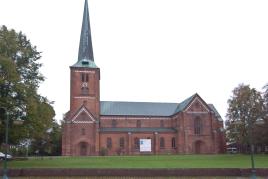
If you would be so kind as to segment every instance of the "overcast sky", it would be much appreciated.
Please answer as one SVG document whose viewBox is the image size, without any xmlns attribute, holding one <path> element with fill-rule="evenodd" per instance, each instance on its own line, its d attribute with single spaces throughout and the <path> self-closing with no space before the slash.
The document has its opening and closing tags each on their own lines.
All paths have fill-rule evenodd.
<svg viewBox="0 0 268 179">
<path fill-rule="evenodd" d="M 197 92 L 207 103 L 213 103 L 224 119 L 228 108 L 227 101 L 232 94 L 232 90 L 241 83 L 248 84 L 260 90 L 268 81 L 268 0 L 220 0 L 131 0 L 88 0 L 95 62 L 101 70 L 100 92 L 101 100 L 124 101 L 173 102 L 180 102 Z M 56 119 L 61 120 L 63 114 L 69 110 L 70 80 L 69 66 L 73 65 L 77 60 L 79 42 L 83 11 L 84 0 L 0 0 L 0 24 L 24 33 L 43 55 L 41 61 L 43 65 L 41 72 L 46 78 L 39 91 L 43 96 L 47 96 L 51 101 L 55 101 L 54 107 L 56 112 Z"/>
</svg>

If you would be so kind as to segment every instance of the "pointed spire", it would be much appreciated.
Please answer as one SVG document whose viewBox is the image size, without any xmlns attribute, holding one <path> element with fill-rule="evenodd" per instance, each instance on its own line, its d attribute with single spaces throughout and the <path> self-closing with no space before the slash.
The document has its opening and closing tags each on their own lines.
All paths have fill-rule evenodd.
<svg viewBox="0 0 268 179">
<path fill-rule="evenodd" d="M 79 52 L 78 55 L 78 62 L 83 60 L 87 60 L 94 61 L 93 51 L 92 44 L 91 34 L 90 25 L 89 15 L 88 6 L 88 2 L 89 1 L 85 0 L 84 6 L 84 10 L 82 26 L 80 38 Z"/>
</svg>

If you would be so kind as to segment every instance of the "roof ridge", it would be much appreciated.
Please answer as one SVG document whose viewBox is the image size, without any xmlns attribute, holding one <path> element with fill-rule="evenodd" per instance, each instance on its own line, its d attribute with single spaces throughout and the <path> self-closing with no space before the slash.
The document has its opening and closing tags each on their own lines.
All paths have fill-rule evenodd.
<svg viewBox="0 0 268 179">
<path fill-rule="evenodd" d="M 160 104 L 158 103 L 165 104 L 178 104 L 180 103 L 172 102 L 155 102 L 141 101 L 99 101 L 102 102 L 111 102 L 126 103 L 155 103 Z"/>
</svg>

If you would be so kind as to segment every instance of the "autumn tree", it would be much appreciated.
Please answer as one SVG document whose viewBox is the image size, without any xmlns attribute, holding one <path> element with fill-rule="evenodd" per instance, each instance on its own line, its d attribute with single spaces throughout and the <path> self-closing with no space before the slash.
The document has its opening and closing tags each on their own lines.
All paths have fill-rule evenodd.
<svg viewBox="0 0 268 179">
<path fill-rule="evenodd" d="M 228 101 L 229 106 L 228 108 L 226 125 L 227 135 L 229 142 L 235 142 L 241 145 L 247 146 L 250 142 L 250 130 L 253 129 L 253 136 L 254 142 L 258 142 L 256 134 L 258 134 L 256 128 L 257 130 L 257 125 L 265 110 L 264 101 L 262 94 L 254 88 L 252 88 L 248 85 L 241 84 L 233 90 L 233 94 Z"/>
<path fill-rule="evenodd" d="M 35 139 L 43 135 L 46 130 L 52 127 L 53 122 L 53 118 L 55 114 L 53 107 L 51 106 L 51 102 L 37 92 L 39 85 L 44 79 L 43 75 L 39 71 L 41 65 L 38 61 L 41 57 L 41 53 L 37 51 L 36 47 L 32 45 L 25 35 L 21 32 L 18 33 L 14 30 L 9 30 L 3 25 L 0 29 L 0 107 L 4 107 L 8 109 L 10 120 L 10 136 L 9 138 L 10 144 L 17 144 L 22 140 L 28 138 Z M 3 122 L 0 126 L 0 143 L 3 143 L 4 129 Z M 24 125 L 14 125 L 14 120 L 22 120 Z"/>
</svg>

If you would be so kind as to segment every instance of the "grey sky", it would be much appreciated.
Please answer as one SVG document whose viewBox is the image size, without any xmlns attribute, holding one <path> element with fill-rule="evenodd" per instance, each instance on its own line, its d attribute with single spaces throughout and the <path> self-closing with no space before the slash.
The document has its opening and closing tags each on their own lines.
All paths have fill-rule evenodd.
<svg viewBox="0 0 268 179">
<path fill-rule="evenodd" d="M 89 0 L 89 9 L 93 44 L 94 58 L 97 65 L 101 70 L 101 100 L 128 101 L 173 102 L 180 102 L 197 92 L 207 103 L 213 103 L 224 119 L 227 109 L 227 101 L 231 95 L 234 87 L 241 83 L 249 84 L 259 90 L 268 82 L 267 75 L 268 43 L 268 1 L 228 0 L 187 0 L 183 1 L 175 0 Z M 63 114 L 69 110 L 69 67 L 77 61 L 78 48 L 82 19 L 84 0 L 0 0 L 0 24 L 25 33 L 38 50 L 43 52 L 41 62 L 43 63 L 42 72 L 47 78 L 40 88 L 40 93 L 55 102 L 54 106 L 57 114 L 56 118 L 60 120 Z"/>
</svg>

